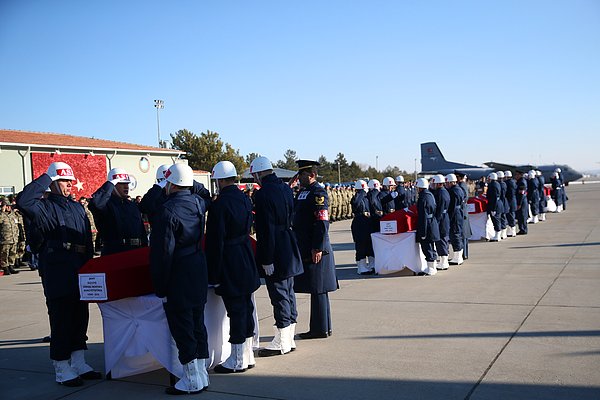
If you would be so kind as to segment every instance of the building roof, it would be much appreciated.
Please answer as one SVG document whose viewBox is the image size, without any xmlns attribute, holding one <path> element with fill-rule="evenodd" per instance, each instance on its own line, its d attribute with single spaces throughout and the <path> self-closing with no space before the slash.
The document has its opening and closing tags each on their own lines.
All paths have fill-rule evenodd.
<svg viewBox="0 0 600 400">
<path fill-rule="evenodd" d="M 0 129 L 0 145 L 28 145 L 38 147 L 74 148 L 96 149 L 125 150 L 137 151 L 160 152 L 171 154 L 179 154 L 184 153 L 178 150 L 154 147 L 94 138 L 54 133 Z"/>
</svg>

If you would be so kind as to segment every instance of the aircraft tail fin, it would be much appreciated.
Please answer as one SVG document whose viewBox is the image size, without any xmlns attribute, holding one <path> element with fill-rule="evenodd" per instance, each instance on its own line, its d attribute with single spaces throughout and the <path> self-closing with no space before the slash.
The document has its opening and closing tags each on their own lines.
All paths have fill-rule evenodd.
<svg viewBox="0 0 600 400">
<path fill-rule="evenodd" d="M 455 168 L 474 167 L 470 165 L 447 161 L 443 155 L 436 142 L 427 142 L 425 143 L 421 143 L 421 161 L 422 171 L 437 171 L 455 169 Z"/>
</svg>

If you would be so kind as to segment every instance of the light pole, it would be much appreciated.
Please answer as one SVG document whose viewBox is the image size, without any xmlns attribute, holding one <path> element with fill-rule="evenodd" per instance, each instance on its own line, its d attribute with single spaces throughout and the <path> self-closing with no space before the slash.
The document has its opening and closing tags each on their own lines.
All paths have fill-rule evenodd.
<svg viewBox="0 0 600 400">
<path fill-rule="evenodd" d="M 378 172 L 378 155 L 376 155 L 376 168 L 375 168 Z"/>
<path fill-rule="evenodd" d="M 340 164 L 339 160 L 337 164 L 338 168 L 338 184 L 341 184 L 341 175 L 340 168 Z"/>
<path fill-rule="evenodd" d="M 164 108 L 164 101 L 162 100 L 157 99 L 155 100 L 154 101 L 154 107 L 156 108 L 157 112 L 157 122 L 158 142 L 158 146 L 159 148 L 163 147 L 162 144 L 160 133 L 159 111 L 159 110 Z"/>
<path fill-rule="evenodd" d="M 417 177 L 417 158 L 415 158 L 414 161 L 414 180 L 416 183 Z"/>
</svg>

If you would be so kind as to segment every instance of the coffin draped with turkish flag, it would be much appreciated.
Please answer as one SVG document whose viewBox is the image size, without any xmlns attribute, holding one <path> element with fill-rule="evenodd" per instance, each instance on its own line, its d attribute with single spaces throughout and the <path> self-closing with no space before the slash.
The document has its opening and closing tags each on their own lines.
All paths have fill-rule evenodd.
<svg viewBox="0 0 600 400">
<path fill-rule="evenodd" d="M 476 196 L 478 197 L 470 197 L 467 201 L 467 205 L 468 213 L 471 214 L 486 212 L 487 210 L 487 206 L 488 202 L 487 198 L 480 196 Z"/>
<path fill-rule="evenodd" d="M 90 259 L 79 271 L 79 284 L 81 300 L 89 302 L 101 302 L 118 300 L 123 298 L 140 296 L 154 293 L 150 269 L 150 247 L 144 247 L 136 249 Z M 256 241 L 251 237 L 251 244 L 256 254 Z M 204 236 L 201 246 L 204 250 Z"/>
<path fill-rule="evenodd" d="M 407 209 L 401 209 L 388 214 L 382 217 L 380 221 L 396 221 L 397 227 L 397 233 L 401 233 L 416 230 L 418 222 L 418 216 L 417 209 L 416 205 L 413 205 Z"/>
</svg>

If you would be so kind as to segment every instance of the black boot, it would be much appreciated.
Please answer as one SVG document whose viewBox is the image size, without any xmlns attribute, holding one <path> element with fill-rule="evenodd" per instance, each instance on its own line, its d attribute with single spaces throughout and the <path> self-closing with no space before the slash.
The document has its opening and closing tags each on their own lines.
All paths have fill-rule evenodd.
<svg viewBox="0 0 600 400">
<path fill-rule="evenodd" d="M 11 266 L 8 266 L 7 268 L 11 274 L 18 274 L 19 272 L 19 271 L 15 269 Z"/>
</svg>

